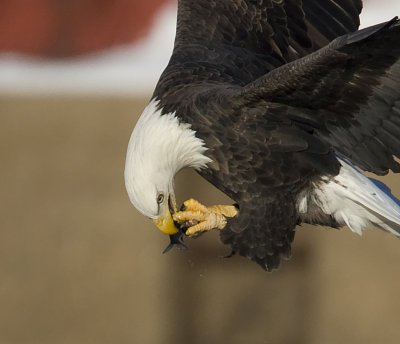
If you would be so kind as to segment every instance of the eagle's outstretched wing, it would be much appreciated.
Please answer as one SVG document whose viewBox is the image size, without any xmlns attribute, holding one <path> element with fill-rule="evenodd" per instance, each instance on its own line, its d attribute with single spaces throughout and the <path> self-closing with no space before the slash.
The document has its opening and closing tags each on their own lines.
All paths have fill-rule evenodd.
<svg viewBox="0 0 400 344">
<path fill-rule="evenodd" d="M 362 8 L 362 0 L 212 0 L 206 1 L 180 0 L 178 8 L 178 21 L 175 48 L 175 52 L 187 51 L 189 46 L 207 50 L 208 54 L 204 57 L 211 62 L 214 57 L 220 66 L 226 61 L 224 54 L 231 52 L 240 55 L 244 51 L 247 57 L 251 54 L 264 61 L 263 72 L 271 69 L 306 55 L 326 45 L 333 39 L 344 34 L 358 30 L 359 23 L 359 14 Z"/>
<path fill-rule="evenodd" d="M 176 36 L 174 50 L 168 65 L 161 77 L 153 95 L 163 102 L 165 112 L 175 111 L 178 105 L 188 97 L 181 89 L 187 89 L 189 94 L 188 84 L 196 86 L 222 85 L 244 86 L 272 70 L 285 64 L 307 55 L 321 48 L 337 37 L 357 30 L 359 26 L 359 14 L 362 9 L 362 0 L 179 0 Z"/>
<path fill-rule="evenodd" d="M 231 49 L 242 48 L 255 54 L 267 55 L 283 62 L 291 61 L 307 54 L 327 44 L 333 39 L 346 33 L 356 31 L 359 25 L 359 14 L 362 8 L 362 0 L 219 0 L 200 1 L 188 0 L 180 0 L 178 10 L 178 22 L 175 49 L 185 48 L 189 45 L 202 45 L 210 49 L 217 46 L 226 45 Z"/>
<path fill-rule="evenodd" d="M 400 164 L 393 157 L 400 157 L 400 20 L 395 20 L 340 37 L 324 48 L 302 59 L 297 60 L 275 70 L 243 88 L 239 97 L 241 102 L 247 104 L 260 100 L 287 105 L 297 109 L 297 114 L 292 112 L 289 116 L 294 122 L 302 123 L 314 131 L 314 135 L 334 147 L 335 151 L 345 156 L 362 169 L 381 175 L 387 173 L 389 169 L 400 173 Z"/>
</svg>

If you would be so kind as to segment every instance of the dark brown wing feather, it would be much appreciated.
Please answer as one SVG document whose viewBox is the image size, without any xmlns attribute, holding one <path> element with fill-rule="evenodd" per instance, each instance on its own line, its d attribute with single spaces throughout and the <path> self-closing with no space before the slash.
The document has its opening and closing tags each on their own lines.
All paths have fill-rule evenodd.
<svg viewBox="0 0 400 344">
<path fill-rule="evenodd" d="M 305 56 L 321 48 L 338 36 L 357 30 L 359 23 L 359 14 L 362 8 L 362 0 L 179 0 L 177 30 L 174 49 L 171 59 L 154 92 L 154 96 L 161 100 L 166 111 L 175 111 L 180 104 L 197 92 L 194 88 L 200 87 L 204 89 L 218 85 L 224 85 L 234 87 L 242 87 L 280 66 Z M 331 20 L 335 23 L 330 29 L 326 26 Z"/>
<path fill-rule="evenodd" d="M 362 8 L 362 0 L 236 0 L 179 0 L 177 33 L 174 52 L 187 51 L 188 47 L 196 45 L 219 57 L 218 64 L 224 64 L 226 60 L 222 48 L 245 50 L 247 55 L 256 55 L 266 63 L 259 71 L 263 74 L 276 67 L 304 56 L 322 47 L 338 36 L 357 30 L 359 25 L 359 14 Z M 209 62 L 216 61 L 211 57 Z"/>
<path fill-rule="evenodd" d="M 388 23 L 376 26 L 339 38 L 328 46 L 313 54 L 277 69 L 245 87 L 240 96 L 242 103 L 253 103 L 261 100 L 285 104 L 298 108 L 298 115 L 292 115 L 293 120 L 307 123 L 315 129 L 315 135 L 331 145 L 339 153 L 345 156 L 362 169 L 379 174 L 386 174 L 390 168 L 395 172 L 400 172 L 400 165 L 394 160 L 393 156 L 400 158 L 400 21 L 394 20 Z"/>
</svg>

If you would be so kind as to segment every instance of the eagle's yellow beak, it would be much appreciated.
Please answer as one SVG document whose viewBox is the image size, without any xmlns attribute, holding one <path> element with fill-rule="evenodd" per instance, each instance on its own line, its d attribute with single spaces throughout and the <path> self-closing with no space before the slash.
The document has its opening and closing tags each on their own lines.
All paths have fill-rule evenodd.
<svg viewBox="0 0 400 344">
<path fill-rule="evenodd" d="M 162 213 L 161 216 L 157 219 L 153 220 L 156 225 L 163 233 L 171 235 L 178 233 L 178 229 L 175 225 L 168 205 L 164 205 Z"/>
</svg>

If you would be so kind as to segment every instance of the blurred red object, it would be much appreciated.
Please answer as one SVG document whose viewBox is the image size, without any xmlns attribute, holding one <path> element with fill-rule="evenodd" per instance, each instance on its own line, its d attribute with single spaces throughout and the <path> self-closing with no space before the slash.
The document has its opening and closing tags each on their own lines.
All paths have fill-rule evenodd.
<svg viewBox="0 0 400 344">
<path fill-rule="evenodd" d="M 69 57 L 97 51 L 116 45 L 132 42 L 144 35 L 150 29 L 153 18 L 162 5 L 171 0 L 30 0 L 1 0 L 0 5 L 0 51 L 12 51 L 21 53 L 52 57 Z"/>
</svg>

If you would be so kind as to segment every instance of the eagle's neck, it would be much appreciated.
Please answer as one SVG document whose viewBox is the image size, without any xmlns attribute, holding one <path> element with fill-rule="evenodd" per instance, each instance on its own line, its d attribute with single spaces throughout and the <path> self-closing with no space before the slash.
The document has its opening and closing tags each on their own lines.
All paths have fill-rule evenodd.
<svg viewBox="0 0 400 344">
<path fill-rule="evenodd" d="M 198 170 L 203 168 L 212 160 L 204 154 L 207 149 L 203 141 L 195 135 L 195 131 L 191 129 L 190 124 L 181 122 L 175 113 L 162 114 L 158 100 L 153 99 L 144 110 L 133 131 L 128 148 L 126 166 L 126 173 L 133 174 L 132 177 L 140 179 L 151 176 L 155 178 L 165 178 L 172 179 L 177 172 L 183 168 L 188 167 L 192 167 Z"/>
</svg>

